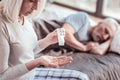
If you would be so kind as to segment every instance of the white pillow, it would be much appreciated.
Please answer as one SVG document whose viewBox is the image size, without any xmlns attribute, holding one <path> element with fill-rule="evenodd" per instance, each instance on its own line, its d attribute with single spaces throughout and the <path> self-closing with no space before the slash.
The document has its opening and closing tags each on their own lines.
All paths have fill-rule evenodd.
<svg viewBox="0 0 120 80">
<path fill-rule="evenodd" d="M 116 53 L 120 54 L 120 29 L 119 27 L 116 33 L 110 46 L 110 51 L 116 52 Z"/>
</svg>

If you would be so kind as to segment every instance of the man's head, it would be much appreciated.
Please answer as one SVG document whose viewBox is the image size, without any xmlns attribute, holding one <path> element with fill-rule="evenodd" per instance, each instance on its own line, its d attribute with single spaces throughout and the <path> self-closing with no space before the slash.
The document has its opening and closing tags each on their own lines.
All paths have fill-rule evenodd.
<svg viewBox="0 0 120 80">
<path fill-rule="evenodd" d="M 117 21 L 111 18 L 107 18 L 105 19 L 101 22 L 100 22 L 95 26 L 93 31 L 92 31 L 91 35 L 94 41 L 102 43 L 103 42 L 107 40 L 108 40 L 108 39 L 113 37 L 117 29 L 118 25 Z"/>
</svg>

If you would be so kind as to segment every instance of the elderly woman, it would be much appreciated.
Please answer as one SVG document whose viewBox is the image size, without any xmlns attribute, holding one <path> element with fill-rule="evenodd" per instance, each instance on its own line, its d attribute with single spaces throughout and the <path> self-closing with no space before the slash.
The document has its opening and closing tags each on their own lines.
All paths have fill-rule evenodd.
<svg viewBox="0 0 120 80">
<path fill-rule="evenodd" d="M 87 76 L 84 74 L 76 71 L 70 70 L 60 69 L 50 69 L 52 68 L 60 67 L 61 66 L 69 63 L 73 60 L 72 59 L 71 57 L 63 56 L 58 57 L 46 56 L 42 56 L 35 59 L 33 55 L 50 45 L 58 42 L 56 30 L 47 35 L 45 38 L 37 41 L 37 37 L 33 29 L 33 25 L 31 21 L 33 21 L 31 19 L 41 12 L 44 6 L 46 0 L 2 0 L 1 4 L 0 19 L 0 80 L 48 80 L 46 79 L 52 80 L 75 79 L 87 79 Z M 41 65 L 43 65 L 46 67 L 52 67 L 49 69 L 50 68 L 36 68 Z M 82 76 L 82 77 L 80 76 L 81 74 Z"/>
</svg>

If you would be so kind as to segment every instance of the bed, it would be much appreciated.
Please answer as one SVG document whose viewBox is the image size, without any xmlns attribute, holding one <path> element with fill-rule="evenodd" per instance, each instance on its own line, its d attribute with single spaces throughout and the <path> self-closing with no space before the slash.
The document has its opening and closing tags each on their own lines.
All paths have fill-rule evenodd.
<svg viewBox="0 0 120 80">
<path fill-rule="evenodd" d="M 77 51 L 76 49 L 72 48 L 69 46 L 65 44 L 65 46 L 63 47 L 59 47 L 58 44 L 53 44 L 55 45 L 52 45 L 47 48 L 38 55 L 35 56 L 46 55 L 46 54 L 49 55 L 56 56 L 65 55 L 72 56 L 74 60 L 73 61 L 72 63 L 62 67 L 60 68 L 69 69 L 76 70 L 84 73 L 87 74 L 90 80 L 120 80 L 120 55 L 114 52 L 107 52 L 106 55 L 102 56 L 98 55 L 95 55 L 90 53 Z M 47 34 L 57 28 L 62 26 L 63 24 L 63 22 L 59 20 L 44 20 L 40 19 L 35 21 L 34 22 L 34 27 L 38 37 L 38 39 L 44 38 Z"/>
</svg>

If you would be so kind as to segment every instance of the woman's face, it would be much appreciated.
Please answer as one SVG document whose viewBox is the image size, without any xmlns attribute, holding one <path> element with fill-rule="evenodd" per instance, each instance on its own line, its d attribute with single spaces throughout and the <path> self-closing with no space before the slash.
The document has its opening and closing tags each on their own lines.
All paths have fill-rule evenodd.
<svg viewBox="0 0 120 80">
<path fill-rule="evenodd" d="M 94 41 L 99 42 L 101 42 L 99 43 L 106 41 L 109 37 L 110 39 L 111 34 L 113 33 L 110 26 L 107 25 L 103 23 L 99 23 L 94 29 L 92 33 L 92 37 Z"/>
<path fill-rule="evenodd" d="M 40 0 L 23 0 L 22 7 L 21 5 L 19 16 L 24 15 L 24 16 L 28 16 L 30 14 L 35 10 L 37 10 Z"/>
</svg>

